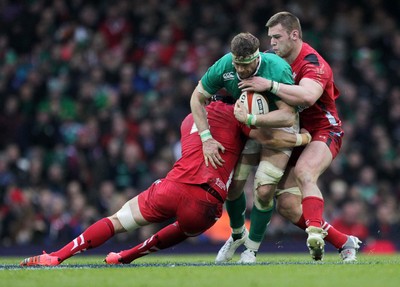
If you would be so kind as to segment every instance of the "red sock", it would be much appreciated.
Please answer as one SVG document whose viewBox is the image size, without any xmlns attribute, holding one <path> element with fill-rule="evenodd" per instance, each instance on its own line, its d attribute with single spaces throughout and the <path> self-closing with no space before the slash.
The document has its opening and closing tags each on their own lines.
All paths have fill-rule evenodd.
<svg viewBox="0 0 400 287">
<path fill-rule="evenodd" d="M 307 227 L 309 226 L 322 227 L 322 223 L 323 221 L 322 217 L 324 208 L 324 200 L 318 197 L 312 196 L 308 196 L 310 197 L 306 197 L 302 200 L 302 204 L 303 214 Z"/>
<path fill-rule="evenodd" d="M 150 253 L 156 252 L 159 250 L 168 248 L 177 244 L 185 240 L 188 236 L 184 234 L 179 227 L 178 223 L 176 222 L 173 224 L 171 224 L 162 229 L 151 237 L 140 244 L 131 249 L 122 251 L 120 253 L 121 257 L 121 262 L 129 263 L 136 259 L 146 255 Z"/>
<path fill-rule="evenodd" d="M 326 241 L 332 244 L 335 248 L 339 249 L 343 247 L 343 246 L 346 242 L 348 237 L 346 234 L 342 233 L 336 229 L 327 222 L 323 220 L 322 227 L 324 230 L 328 232 L 328 234 L 325 238 Z M 302 215 L 298 222 L 295 225 L 304 230 L 307 228 L 306 222 L 303 215 Z"/>
<path fill-rule="evenodd" d="M 107 218 L 103 218 L 90 226 L 79 236 L 59 250 L 51 253 L 50 255 L 57 256 L 63 261 L 77 253 L 82 252 L 88 249 L 94 248 L 104 243 L 114 235 L 114 228 L 112 222 Z"/>
<path fill-rule="evenodd" d="M 325 238 L 326 241 L 332 244 L 335 248 L 339 249 L 343 247 L 343 246 L 346 242 L 348 237 L 347 235 L 339 231 L 332 226 L 327 222 L 325 221 L 322 226 L 323 229 L 328 232 L 328 234 Z"/>
<path fill-rule="evenodd" d="M 296 223 L 295 224 L 295 225 L 304 230 L 307 228 L 307 227 L 303 214 L 302 214 L 298 222 Z"/>
</svg>

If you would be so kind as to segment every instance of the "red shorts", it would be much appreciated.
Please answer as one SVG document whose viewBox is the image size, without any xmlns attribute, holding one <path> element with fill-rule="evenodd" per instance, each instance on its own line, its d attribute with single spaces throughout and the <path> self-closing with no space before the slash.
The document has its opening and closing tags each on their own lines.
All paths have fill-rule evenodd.
<svg viewBox="0 0 400 287">
<path fill-rule="evenodd" d="M 312 141 L 321 141 L 325 143 L 328 147 L 332 155 L 332 161 L 336 157 L 342 145 L 343 131 L 340 129 L 335 130 L 331 129 L 329 130 L 317 130 L 311 133 L 312 137 Z M 295 166 L 299 157 L 303 150 L 304 150 L 305 146 L 300 146 L 294 148 L 291 156 L 287 165 L 288 166 Z"/>
<path fill-rule="evenodd" d="M 175 218 L 183 232 L 189 236 L 197 236 L 211 227 L 222 216 L 222 211 L 223 203 L 214 197 L 199 186 L 174 182 L 166 179 L 155 181 L 147 190 L 138 195 L 138 201 L 140 210 L 144 218 L 148 221 L 153 223 L 157 223 L 165 221 L 169 219 Z"/>
</svg>

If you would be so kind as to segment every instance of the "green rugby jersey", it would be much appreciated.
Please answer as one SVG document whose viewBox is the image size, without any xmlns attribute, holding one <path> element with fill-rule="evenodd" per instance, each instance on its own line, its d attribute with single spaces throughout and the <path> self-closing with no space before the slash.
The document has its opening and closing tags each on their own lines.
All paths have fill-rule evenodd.
<svg viewBox="0 0 400 287">
<path fill-rule="evenodd" d="M 222 57 L 211 66 L 203 76 L 201 80 L 203 87 L 208 93 L 213 95 L 221 89 L 225 88 L 228 92 L 231 95 L 236 99 L 240 98 L 241 91 L 238 87 L 239 79 L 232 62 L 232 54 L 228 53 Z M 286 84 L 294 84 L 292 72 L 290 65 L 280 57 L 272 53 L 260 53 L 261 58 L 260 63 L 254 75 L 254 76 L 258 76 Z M 270 110 L 277 110 L 275 102 L 281 99 L 268 91 L 264 93 L 268 100 Z"/>
</svg>

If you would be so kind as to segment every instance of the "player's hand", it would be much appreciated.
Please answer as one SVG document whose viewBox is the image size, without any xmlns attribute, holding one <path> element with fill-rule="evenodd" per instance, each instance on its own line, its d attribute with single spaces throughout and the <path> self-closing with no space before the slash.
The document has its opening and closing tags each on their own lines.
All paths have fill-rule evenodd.
<svg viewBox="0 0 400 287">
<path fill-rule="evenodd" d="M 212 138 L 211 138 L 203 142 L 203 152 L 205 163 L 207 167 L 211 164 L 213 168 L 217 169 L 217 165 L 219 166 L 223 166 L 224 160 L 223 160 L 219 151 L 221 150 L 222 153 L 225 153 L 225 149 L 221 143 Z"/>
<path fill-rule="evenodd" d="M 241 80 L 238 85 L 239 86 L 237 87 L 243 91 L 248 91 L 263 92 L 269 90 L 271 86 L 271 81 L 261 77 L 256 76 Z"/>
<path fill-rule="evenodd" d="M 234 115 L 239 122 L 244 123 L 246 122 L 247 118 L 248 112 L 245 106 L 238 100 L 237 100 L 234 107 Z"/>
<path fill-rule="evenodd" d="M 310 143 L 312 139 L 312 137 L 308 130 L 304 129 L 306 128 L 301 128 L 300 131 L 301 134 L 305 134 L 307 136 L 308 142 L 306 144 Z"/>
</svg>

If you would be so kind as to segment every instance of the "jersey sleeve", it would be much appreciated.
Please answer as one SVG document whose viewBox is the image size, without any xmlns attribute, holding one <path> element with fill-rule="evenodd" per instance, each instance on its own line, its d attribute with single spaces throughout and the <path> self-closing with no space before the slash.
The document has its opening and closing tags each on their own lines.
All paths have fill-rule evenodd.
<svg viewBox="0 0 400 287">
<path fill-rule="evenodd" d="M 332 72 L 329 66 L 327 66 L 324 62 L 319 60 L 316 54 L 308 54 L 304 59 L 304 63 L 301 70 L 302 78 L 308 78 L 313 80 L 319 83 L 322 87 L 324 89 L 329 81 L 330 81 L 332 74 Z"/>
<path fill-rule="evenodd" d="M 226 58 L 231 57 L 230 54 L 227 54 L 221 58 L 212 65 L 203 76 L 201 80 L 204 90 L 208 93 L 212 95 L 216 93 L 222 88 L 224 87 L 224 85 L 223 78 L 227 76 L 226 74 L 225 76 L 225 64 L 228 59 Z"/>
</svg>

